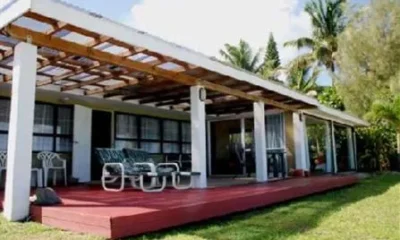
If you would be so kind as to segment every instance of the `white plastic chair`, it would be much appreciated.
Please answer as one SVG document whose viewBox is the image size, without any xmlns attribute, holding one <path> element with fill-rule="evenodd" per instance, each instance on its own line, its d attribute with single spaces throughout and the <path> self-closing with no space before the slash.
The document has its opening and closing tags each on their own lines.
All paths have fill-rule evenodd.
<svg viewBox="0 0 400 240">
<path fill-rule="evenodd" d="M 66 161 L 65 159 L 61 159 L 59 155 L 57 153 L 49 152 L 41 152 L 37 154 L 37 158 L 42 161 L 43 172 L 44 176 L 44 186 L 47 187 L 49 170 L 53 170 L 53 183 L 54 187 L 56 185 L 57 173 L 59 170 L 63 171 L 64 177 L 64 183 L 66 187 L 67 185 L 67 178 Z"/>
<path fill-rule="evenodd" d="M 5 151 L 0 151 L 0 183 L 2 179 L 2 172 L 5 171 L 6 171 L 7 157 L 7 152 Z"/>
</svg>

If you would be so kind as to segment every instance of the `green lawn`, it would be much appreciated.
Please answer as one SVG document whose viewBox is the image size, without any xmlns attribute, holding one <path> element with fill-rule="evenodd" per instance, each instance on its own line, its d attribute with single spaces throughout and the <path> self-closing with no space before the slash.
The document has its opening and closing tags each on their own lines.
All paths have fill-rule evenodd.
<svg viewBox="0 0 400 240">
<path fill-rule="evenodd" d="M 400 239 L 400 174 L 383 174 L 363 181 L 359 184 L 353 187 L 310 197 L 273 207 L 233 216 L 200 224 L 179 228 L 173 230 L 140 237 L 134 239 L 174 239 L 178 240 L 195 239 L 258 239 L 262 240 L 273 239 L 305 240 L 312 239 L 322 240 L 327 239 L 360 239 L 364 240 L 375 239 Z M 0 239 L 101 239 L 95 237 L 64 232 L 56 230 L 32 223 L 22 224 L 8 223 L 0 218 Z"/>
</svg>

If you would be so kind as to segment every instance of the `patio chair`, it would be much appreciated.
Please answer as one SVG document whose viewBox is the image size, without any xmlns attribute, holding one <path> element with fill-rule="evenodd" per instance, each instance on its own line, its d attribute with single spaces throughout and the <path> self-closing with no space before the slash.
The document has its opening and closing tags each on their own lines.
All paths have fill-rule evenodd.
<svg viewBox="0 0 400 240">
<path fill-rule="evenodd" d="M 140 149 L 126 148 L 124 148 L 123 151 L 129 162 L 130 161 L 131 161 L 141 168 L 141 171 L 145 171 L 165 173 L 171 173 L 175 171 L 179 172 L 180 168 L 178 164 L 169 162 L 165 163 L 155 163 L 155 162 L 148 152 L 144 151 Z M 157 179 L 153 178 L 151 184 L 154 187 L 157 183 Z M 151 164 L 153 165 L 149 165 L 149 163 Z M 152 166 L 151 168 L 148 166 Z"/>
<path fill-rule="evenodd" d="M 42 165 L 44 178 L 44 186 L 47 187 L 48 181 L 48 175 L 50 170 L 54 171 L 53 172 L 53 183 L 54 187 L 56 185 L 57 175 L 57 171 L 62 171 L 63 173 L 64 181 L 64 185 L 67 186 L 67 175 L 66 160 L 61 158 L 58 153 L 44 151 L 37 154 L 37 158 L 42 161 Z"/>
<path fill-rule="evenodd" d="M 132 187 L 135 188 L 140 188 L 144 192 L 160 192 L 164 190 L 166 186 L 166 178 L 172 174 L 168 173 L 157 172 L 154 164 L 150 162 L 135 163 L 132 159 L 127 158 L 122 150 L 101 148 L 97 148 L 95 152 L 96 156 L 99 161 L 103 166 L 101 181 L 104 190 L 114 192 L 119 192 L 124 190 L 125 186 L 125 179 L 129 179 Z M 119 179 L 121 179 L 121 183 L 119 188 L 111 188 L 107 187 L 107 184 L 114 183 Z M 149 186 L 144 186 L 144 177 L 151 177 L 151 182 Z M 162 182 L 160 188 L 155 188 L 156 184 L 156 180 L 160 177 L 162 178 Z M 139 180 L 139 186 L 135 183 Z"/>
<path fill-rule="evenodd" d="M 7 152 L 5 151 L 0 151 L 0 183 L 2 179 L 2 172 L 5 171 L 6 171 L 7 154 Z"/>
</svg>

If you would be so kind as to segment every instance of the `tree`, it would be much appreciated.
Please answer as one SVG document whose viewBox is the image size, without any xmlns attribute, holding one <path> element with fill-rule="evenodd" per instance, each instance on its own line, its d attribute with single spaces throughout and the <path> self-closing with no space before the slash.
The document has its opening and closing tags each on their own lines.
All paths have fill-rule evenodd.
<svg viewBox="0 0 400 240">
<path fill-rule="evenodd" d="M 317 88 L 317 83 L 316 83 L 320 70 L 316 68 L 313 68 L 307 61 L 299 60 L 295 66 L 290 67 L 287 71 L 288 76 L 286 81 L 291 88 L 296 90 L 310 95 L 312 92 L 316 92 Z"/>
<path fill-rule="evenodd" d="M 265 77 L 272 77 L 274 74 L 277 68 L 280 67 L 280 60 L 279 53 L 277 48 L 277 44 L 272 33 L 270 33 L 270 34 L 265 54 L 264 59 L 261 75 Z"/>
<path fill-rule="evenodd" d="M 392 99 L 384 101 L 380 100 L 375 101 L 372 105 L 371 110 L 371 111 L 367 113 L 366 117 L 373 120 L 378 121 L 384 121 L 386 122 L 396 130 L 397 148 L 397 153 L 400 157 L 400 95 L 396 96 Z"/>
<path fill-rule="evenodd" d="M 312 37 L 304 37 L 284 43 L 284 46 L 296 47 L 298 49 L 308 49 L 312 51 L 299 57 L 315 61 L 320 65 L 323 65 L 334 74 L 336 69 L 335 62 L 335 56 L 338 49 L 338 45 L 337 38 L 344 29 L 345 25 L 344 12 L 344 4 L 347 0 L 312 0 L 306 4 L 304 11 L 310 16 L 312 25 Z"/>
<path fill-rule="evenodd" d="M 400 1 L 384 1 L 374 0 L 370 5 L 365 8 L 361 9 L 349 18 L 349 23 L 346 29 L 339 38 L 339 43 L 340 47 L 338 53 L 337 58 L 340 65 L 340 71 L 338 75 L 338 80 L 337 89 L 343 100 L 347 110 L 351 111 L 359 116 L 363 116 L 370 111 L 374 102 L 379 101 L 387 101 L 399 94 L 400 72 Z"/>
<path fill-rule="evenodd" d="M 235 66 L 254 73 L 258 73 L 260 70 L 259 57 L 260 59 L 260 51 L 259 51 L 254 55 L 252 50 L 249 44 L 243 40 L 240 40 L 239 45 L 237 46 L 226 44 L 224 46 L 224 50 L 220 49 L 220 54 L 226 61 Z"/>
<path fill-rule="evenodd" d="M 392 144 L 396 141 L 391 138 L 390 142 L 385 142 L 381 137 L 387 138 L 397 132 L 397 153 L 400 157 L 400 137 L 399 133 L 400 97 L 400 57 L 400 1 L 389 1 L 373 0 L 368 6 L 357 11 L 350 17 L 346 29 L 340 36 L 338 41 L 339 45 L 337 58 L 340 68 L 338 76 L 337 89 L 344 102 L 346 109 L 358 115 L 373 120 L 371 127 L 359 132 L 368 140 L 362 149 L 366 151 L 374 151 L 378 153 L 375 158 L 380 162 L 390 159 L 390 152 L 396 152 L 396 147 Z M 378 140 L 383 144 L 370 149 Z M 383 126 L 395 131 L 384 130 Z"/>
<path fill-rule="evenodd" d="M 345 110 L 345 105 L 344 107 L 343 101 L 341 97 L 337 92 L 336 87 L 332 86 L 333 87 L 324 87 L 320 93 L 318 94 L 318 98 L 319 102 L 327 106 L 343 111 Z"/>
</svg>

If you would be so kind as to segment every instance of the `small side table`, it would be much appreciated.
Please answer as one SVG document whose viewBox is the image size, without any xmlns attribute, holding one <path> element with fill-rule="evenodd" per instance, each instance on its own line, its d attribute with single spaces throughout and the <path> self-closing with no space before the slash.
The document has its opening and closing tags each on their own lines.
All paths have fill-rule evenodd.
<svg viewBox="0 0 400 240">
<path fill-rule="evenodd" d="M 35 178 L 36 176 L 36 182 L 35 186 L 38 187 L 43 187 L 43 170 L 38 168 L 33 168 L 31 169 L 32 175 L 33 178 L 33 174 L 34 172 L 36 174 Z"/>
</svg>

